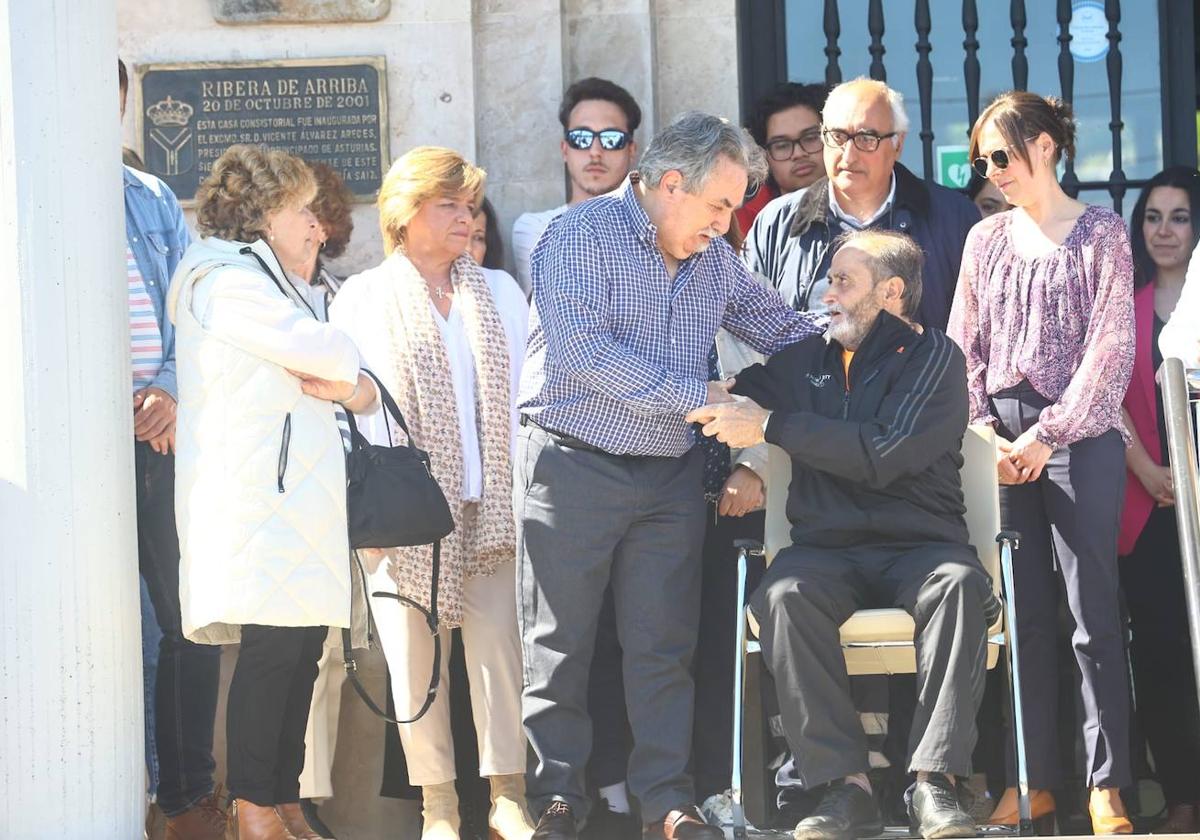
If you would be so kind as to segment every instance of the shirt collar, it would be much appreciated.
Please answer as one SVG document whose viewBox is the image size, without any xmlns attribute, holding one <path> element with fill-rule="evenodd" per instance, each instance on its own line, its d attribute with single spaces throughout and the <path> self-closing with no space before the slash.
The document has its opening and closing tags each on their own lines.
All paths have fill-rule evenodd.
<svg viewBox="0 0 1200 840">
<path fill-rule="evenodd" d="M 876 222 L 890 210 L 895 200 L 896 188 L 896 175 L 893 170 L 891 178 L 889 193 L 882 204 L 871 217 L 865 220 L 860 220 L 843 210 L 838 203 L 831 179 L 828 185 L 828 190 L 830 209 L 835 216 L 853 228 L 862 229 Z"/>
<path fill-rule="evenodd" d="M 620 196 L 629 224 L 635 235 L 653 247 L 657 248 L 657 229 L 638 200 L 636 192 L 636 186 L 640 181 L 640 173 L 634 171 L 629 173 L 624 183 L 616 190 Z"/>
</svg>

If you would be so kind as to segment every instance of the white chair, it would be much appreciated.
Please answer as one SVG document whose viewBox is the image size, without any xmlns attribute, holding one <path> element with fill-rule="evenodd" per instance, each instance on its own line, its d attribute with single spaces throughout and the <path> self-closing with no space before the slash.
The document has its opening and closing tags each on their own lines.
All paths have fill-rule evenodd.
<svg viewBox="0 0 1200 840">
<path fill-rule="evenodd" d="M 969 537 L 992 581 L 997 598 L 1006 593 L 1005 608 L 988 632 L 987 668 L 991 669 L 997 663 L 1001 645 L 1009 651 L 1010 695 L 1016 741 L 1021 835 L 1032 833 L 1022 728 L 1013 600 L 1012 550 L 1017 547 L 1019 535 L 1001 531 L 994 431 L 986 426 L 969 427 L 962 441 L 963 466 L 961 472 Z M 791 460 L 782 449 L 771 445 L 767 470 L 767 506 L 764 544 L 748 540 L 738 541 L 737 632 L 733 734 L 732 799 L 735 838 L 746 838 L 746 810 L 744 800 L 743 763 L 754 762 L 756 787 L 761 795 L 765 786 L 760 725 L 750 746 L 744 737 L 746 696 L 752 697 L 751 708 L 759 708 L 757 668 L 749 669 L 749 657 L 759 658 L 758 629 L 745 601 L 748 557 L 763 556 L 768 566 L 779 550 L 791 545 L 790 526 L 784 510 L 792 471 Z M 913 618 L 900 608 L 858 610 L 841 626 L 841 641 L 849 675 L 916 673 Z M 762 821 L 766 813 L 755 813 L 750 816 Z"/>
</svg>

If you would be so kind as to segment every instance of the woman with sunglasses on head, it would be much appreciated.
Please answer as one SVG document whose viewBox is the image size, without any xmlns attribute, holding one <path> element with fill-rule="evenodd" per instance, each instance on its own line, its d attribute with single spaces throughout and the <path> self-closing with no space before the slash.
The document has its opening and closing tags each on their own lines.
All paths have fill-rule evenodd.
<svg viewBox="0 0 1200 840">
<path fill-rule="evenodd" d="M 1139 719 L 1153 758 L 1168 810 L 1167 821 L 1157 830 L 1170 833 L 1199 832 L 1198 807 L 1200 800 L 1200 729 L 1173 490 L 1167 452 L 1161 389 L 1154 377 L 1164 358 L 1158 348 L 1160 332 L 1179 304 L 1190 257 L 1200 237 L 1194 214 L 1200 210 L 1200 172 L 1191 167 L 1172 167 L 1157 174 L 1146 184 L 1134 208 L 1130 222 L 1135 284 L 1136 352 L 1132 379 L 1124 400 L 1124 421 L 1133 441 L 1125 456 L 1128 471 L 1119 545 L 1121 581 L 1132 626 L 1131 658 Z"/>
<path fill-rule="evenodd" d="M 1017 91 L 1002 94 L 982 112 L 971 133 L 970 148 L 975 170 L 995 184 L 1014 209 L 982 219 L 968 235 L 948 331 L 966 353 L 972 422 L 993 424 L 998 435 L 1002 522 L 1022 536 L 1014 561 L 1025 745 L 1035 818 L 1051 816 L 1055 806 L 1049 791 L 1063 785 L 1058 754 L 1056 624 L 1060 578 L 1075 627 L 1072 643 L 1082 687 L 1089 809 L 1095 834 L 1132 832 L 1118 790 L 1130 784 L 1128 683 L 1119 605 L 1117 538 L 1123 496 L 1125 445 L 1120 406 L 1130 378 L 1134 350 L 1133 271 L 1129 242 L 1122 219 L 1110 210 L 1080 203 L 1062 192 L 1055 169 L 1063 155 L 1074 155 L 1075 125 L 1069 106 L 1056 99 Z M 1016 790 L 1010 786 L 994 811 L 992 823 L 1013 824 L 1017 819 Z"/>
</svg>

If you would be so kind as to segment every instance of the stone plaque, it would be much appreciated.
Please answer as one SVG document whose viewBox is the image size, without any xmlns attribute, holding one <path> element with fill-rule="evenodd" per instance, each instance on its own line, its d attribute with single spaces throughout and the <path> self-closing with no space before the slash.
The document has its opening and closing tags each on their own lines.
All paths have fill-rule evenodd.
<svg viewBox="0 0 1200 840">
<path fill-rule="evenodd" d="M 379 56 L 329 59 L 153 64 L 135 66 L 139 151 L 150 172 L 163 179 L 183 202 L 190 202 L 214 163 L 231 144 L 248 143 L 283 149 L 309 160 L 326 162 L 340 172 L 351 191 L 362 201 L 374 200 L 389 162 L 385 58 Z"/>
<path fill-rule="evenodd" d="M 390 10 L 390 0 L 209 0 L 215 20 L 223 24 L 234 24 L 340 22 L 376 21 L 385 17 Z"/>
</svg>

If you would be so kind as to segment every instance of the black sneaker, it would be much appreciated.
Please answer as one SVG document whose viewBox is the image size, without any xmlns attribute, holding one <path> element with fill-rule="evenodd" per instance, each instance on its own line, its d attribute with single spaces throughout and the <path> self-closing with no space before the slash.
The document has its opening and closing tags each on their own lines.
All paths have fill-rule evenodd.
<svg viewBox="0 0 1200 840">
<path fill-rule="evenodd" d="M 335 840 L 335 835 L 319 817 L 318 808 L 317 804 L 311 799 L 301 799 L 299 802 L 302 813 L 309 827 L 320 836 L 329 840 Z"/>
<path fill-rule="evenodd" d="M 793 833 L 794 840 L 854 840 L 854 838 L 875 836 L 883 831 L 883 822 L 880 811 L 872 795 L 854 783 L 834 782 L 827 787 L 819 803 L 810 815 L 797 824 Z"/>
<path fill-rule="evenodd" d="M 930 773 L 926 780 L 915 782 L 906 794 L 911 830 L 927 840 L 939 838 L 960 838 L 977 836 L 977 828 L 974 818 L 963 809 L 954 786 L 945 775 Z"/>
<path fill-rule="evenodd" d="M 600 799 L 590 812 L 583 828 L 579 833 L 580 840 L 639 840 L 642 836 L 642 827 L 640 818 L 632 814 L 615 812 L 609 809 L 605 800 Z"/>
<path fill-rule="evenodd" d="M 551 802 L 541 815 L 531 840 L 578 840 L 578 833 L 573 809 L 565 801 L 556 800 Z"/>
</svg>

